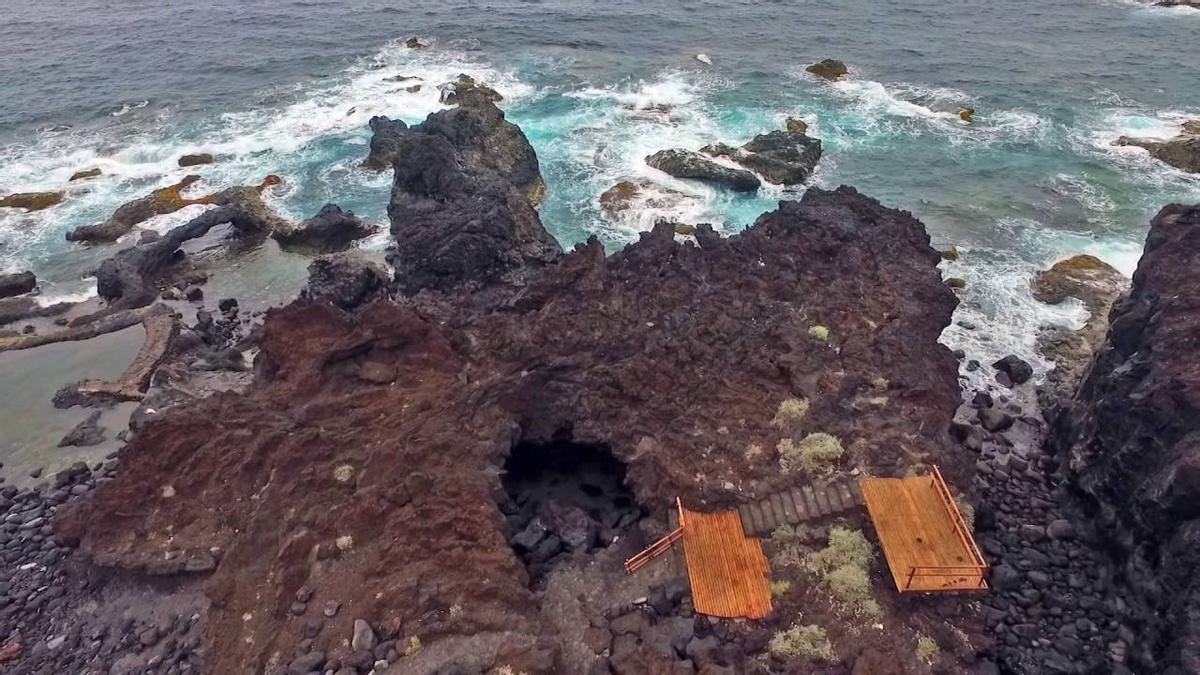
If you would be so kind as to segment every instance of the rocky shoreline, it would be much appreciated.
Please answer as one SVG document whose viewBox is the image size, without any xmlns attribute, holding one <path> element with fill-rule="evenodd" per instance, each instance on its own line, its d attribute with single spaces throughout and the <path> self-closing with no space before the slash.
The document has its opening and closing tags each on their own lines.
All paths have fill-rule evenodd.
<svg viewBox="0 0 1200 675">
<path fill-rule="evenodd" d="M 705 224 L 662 223 L 610 256 L 595 238 L 564 252 L 536 211 L 546 190 L 532 146 L 498 106 L 500 92 L 465 76 L 442 89 L 449 108 L 414 126 L 376 116 L 366 169 L 393 171 L 387 265 L 347 249 L 375 228 L 331 203 L 300 224 L 279 217 L 261 198 L 280 178 L 190 199 L 173 185 L 126 205 L 105 222 L 70 235 L 99 245 L 125 235 L 149 217 L 197 203 L 213 207 L 160 237 L 148 235 L 104 261 L 96 272 L 101 300 L 51 311 L 28 301 L 37 281 L 21 274 L 0 281 L 13 322 L 48 320 L 0 339 L 0 351 L 81 339 L 141 324 L 147 340 L 119 378 L 70 383 L 54 399 L 61 407 L 138 403 L 119 453 L 55 473 L 43 486 L 1 490 L 0 664 L 30 673 L 617 673 L 1077 673 L 1190 672 L 1196 666 L 1190 617 L 1192 402 L 1194 330 L 1187 300 L 1199 211 L 1175 205 L 1158 215 L 1130 293 L 1116 270 L 1084 256 L 1061 262 L 1032 281 L 1035 296 L 1050 304 L 1077 297 L 1092 313 L 1082 331 L 1043 336 L 1058 366 L 1044 383 L 1016 356 L 996 361 L 997 383 L 976 393 L 961 390 L 958 355 L 937 342 L 959 302 L 920 221 L 848 188 L 811 188 L 729 238 Z M 736 508 L 790 490 L 835 488 L 861 477 L 924 473 L 936 465 L 945 474 L 992 567 L 990 592 L 978 598 L 896 596 L 864 512 L 848 502 L 767 537 L 776 612 L 761 624 L 697 616 L 677 562 L 667 557 L 643 575 L 625 575 L 621 562 L 667 531 L 676 496 L 693 508 Z M 227 224 L 231 251 L 274 240 L 316 254 L 299 298 L 262 316 L 243 312 L 231 297 L 186 319 L 177 313 L 215 271 L 193 263 L 180 247 Z M 808 182 L 823 150 L 798 119 L 736 148 L 717 142 L 697 152 L 668 148 L 645 158 L 648 167 L 736 191 Z M 625 208 L 645 187 L 625 181 L 598 198 L 613 213 Z M 861 547 L 856 565 L 821 563 L 848 543 Z M 100 431 L 91 417 L 63 442 L 86 444 Z M 848 74 L 841 62 L 824 61 L 809 71 L 829 80 Z"/>
</svg>

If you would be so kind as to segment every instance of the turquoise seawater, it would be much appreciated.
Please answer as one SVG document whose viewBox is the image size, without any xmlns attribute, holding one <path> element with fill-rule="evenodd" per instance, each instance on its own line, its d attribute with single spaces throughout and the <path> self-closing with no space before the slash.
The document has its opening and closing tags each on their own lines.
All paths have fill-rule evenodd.
<svg viewBox="0 0 1200 675">
<path fill-rule="evenodd" d="M 391 176 L 361 170 L 371 115 L 384 114 L 416 123 L 439 108 L 437 86 L 465 72 L 489 82 L 507 96 L 503 106 L 536 147 L 549 188 L 541 219 L 566 247 L 594 234 L 615 250 L 661 217 L 715 224 L 730 234 L 797 192 L 768 187 L 750 197 L 672 179 L 645 166 L 643 156 L 665 147 L 697 148 L 712 141 L 741 142 L 800 116 L 826 148 L 813 185 L 848 184 L 924 220 L 937 245 L 957 245 L 964 255 L 945 272 L 969 280 L 960 317 L 979 329 L 948 328 L 944 340 L 985 362 L 1011 351 L 1036 360 L 1035 339 L 1042 324 L 1079 322 L 1079 307 L 1046 308 L 1029 297 L 1028 278 L 1058 258 L 1086 250 L 1131 273 L 1150 217 L 1168 201 L 1200 201 L 1200 180 L 1150 159 L 1143 151 L 1111 146 L 1118 135 L 1170 136 L 1200 109 L 1200 10 L 1153 8 L 1137 1 L 1069 0 L 777 2 L 500 0 L 488 2 L 362 2 L 200 0 L 183 6 L 145 0 L 48 0 L 7 8 L 0 30 L 0 193 L 67 188 L 67 202 L 37 214 L 0 209 L 0 268 L 31 268 L 41 277 L 45 301 L 94 292 L 86 273 L 113 250 L 68 244 L 62 235 L 77 225 L 101 220 L 120 204 L 194 171 L 205 179 L 195 192 L 257 182 L 269 172 L 286 179 L 270 200 L 288 217 L 305 217 L 330 200 L 383 224 Z M 236 270 L 215 281 L 223 294 L 281 299 L 294 292 L 307 259 L 270 251 L 236 261 Z M 598 207 L 599 193 L 624 178 L 653 184 L 648 202 L 619 220 L 607 218 Z M 803 67 L 826 56 L 843 59 L 853 72 L 843 83 L 818 81 Z M 190 152 L 214 152 L 218 163 L 185 171 L 175 159 Z M 146 223 L 159 231 L 184 222 L 199 206 Z M 67 185 L 73 171 L 100 166 L 103 177 Z M 963 105 L 978 110 L 974 124 L 964 124 L 954 112 Z M 428 49 L 406 50 L 403 39 L 420 35 Z M 362 245 L 378 249 L 387 243 L 382 234 Z"/>
</svg>

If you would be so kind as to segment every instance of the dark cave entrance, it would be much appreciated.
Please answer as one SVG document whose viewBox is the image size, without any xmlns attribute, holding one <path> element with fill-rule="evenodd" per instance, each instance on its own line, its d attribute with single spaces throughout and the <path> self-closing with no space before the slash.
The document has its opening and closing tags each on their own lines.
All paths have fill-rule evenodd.
<svg viewBox="0 0 1200 675">
<path fill-rule="evenodd" d="M 625 484 L 626 466 L 614 457 L 607 446 L 563 441 L 540 443 L 523 441 L 514 446 L 505 465 L 503 481 L 506 496 L 500 506 L 507 519 L 510 543 L 527 568 L 535 584 L 555 563 L 569 556 L 589 554 L 610 544 L 621 533 L 636 523 L 642 517 L 642 510 Z"/>
</svg>

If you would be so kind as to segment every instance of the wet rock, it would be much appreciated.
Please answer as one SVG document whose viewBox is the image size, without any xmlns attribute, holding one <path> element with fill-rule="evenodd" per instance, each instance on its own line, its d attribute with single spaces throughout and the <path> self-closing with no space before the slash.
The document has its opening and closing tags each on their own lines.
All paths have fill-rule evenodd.
<svg viewBox="0 0 1200 675">
<path fill-rule="evenodd" d="M 738 149 L 724 144 L 717 144 L 703 148 L 702 152 L 714 156 L 725 157 L 759 174 L 772 184 L 797 185 L 808 181 L 822 154 L 821 141 L 808 136 L 802 132 L 784 131 L 774 131 L 756 136 Z"/>
<path fill-rule="evenodd" d="M 90 169 L 77 171 L 70 176 L 69 182 L 72 182 L 102 175 L 102 170 L 97 167 Z"/>
<path fill-rule="evenodd" d="M 86 419 L 82 421 L 59 441 L 58 446 L 63 447 L 73 446 L 82 447 L 97 445 L 104 441 L 106 431 L 98 423 L 102 411 L 93 411 Z"/>
<path fill-rule="evenodd" d="M 1200 174 L 1200 120 L 1194 120 L 1184 124 L 1181 132 L 1171 139 L 1145 139 L 1122 136 L 1114 144 L 1121 146 L 1132 146 L 1146 149 L 1152 157 L 1183 171 Z"/>
<path fill-rule="evenodd" d="M 440 101 L 446 104 L 457 105 L 472 101 L 476 102 L 483 101 L 491 103 L 503 101 L 503 96 L 496 90 L 466 74 L 460 74 L 456 80 L 440 86 Z"/>
<path fill-rule="evenodd" d="M 316 215 L 297 224 L 274 228 L 271 236 L 284 245 L 300 246 L 323 252 L 333 252 L 345 249 L 353 242 L 375 233 L 376 229 L 351 212 L 343 209 L 336 204 L 328 203 L 323 206 Z"/>
<path fill-rule="evenodd" d="M 408 130 L 408 125 L 401 120 L 393 120 L 385 116 L 374 116 L 369 122 L 369 126 L 372 132 L 368 157 L 363 161 L 362 166 L 368 169 L 379 171 L 391 169 L 400 145 L 401 136 Z"/>
<path fill-rule="evenodd" d="M 807 132 L 808 128 L 808 124 L 804 121 L 798 118 L 788 117 L 785 126 L 787 132 L 795 134 L 803 134 Z"/>
<path fill-rule="evenodd" d="M 37 284 L 36 276 L 31 272 L 27 271 L 15 272 L 17 273 L 0 274 L 0 298 L 7 298 L 31 292 L 36 288 Z"/>
<path fill-rule="evenodd" d="M 844 63 L 840 61 L 832 59 L 825 59 L 809 66 L 804 70 L 826 80 L 835 81 L 848 74 L 848 69 Z"/>
<path fill-rule="evenodd" d="M 352 309 L 372 300 L 387 296 L 388 271 L 381 265 L 353 253 L 340 253 L 320 257 L 310 263 L 308 283 L 302 292 L 302 296 L 317 301 L 329 302 L 343 309 Z"/>
<path fill-rule="evenodd" d="M 602 193 L 599 200 L 602 211 L 611 216 L 619 215 L 629 209 L 640 191 L 638 185 L 630 181 L 621 181 Z"/>
<path fill-rule="evenodd" d="M 0 198 L 0 207 L 21 208 L 30 211 L 39 211 L 61 203 L 65 197 L 65 193 L 61 191 L 16 193 Z"/>
<path fill-rule="evenodd" d="M 1008 355 L 997 361 L 992 364 L 999 372 L 1005 374 L 1010 382 L 1017 385 L 1023 384 L 1033 377 L 1033 368 L 1029 363 L 1014 355 Z"/>
<path fill-rule="evenodd" d="M 210 164 L 214 163 L 214 158 L 212 154 L 206 153 L 200 153 L 196 154 L 188 154 L 181 156 L 178 160 L 178 166 L 183 167 L 187 167 Z"/>
<path fill-rule="evenodd" d="M 405 43 L 405 46 L 410 49 L 421 49 L 427 46 L 421 42 L 418 37 L 413 36 L 407 39 Z"/>
<path fill-rule="evenodd" d="M 677 178 L 698 180 L 729 188 L 741 192 L 754 192 L 761 186 L 760 180 L 749 171 L 730 168 L 717 163 L 696 152 L 680 149 L 661 150 L 645 158 L 648 165 Z"/>
</svg>

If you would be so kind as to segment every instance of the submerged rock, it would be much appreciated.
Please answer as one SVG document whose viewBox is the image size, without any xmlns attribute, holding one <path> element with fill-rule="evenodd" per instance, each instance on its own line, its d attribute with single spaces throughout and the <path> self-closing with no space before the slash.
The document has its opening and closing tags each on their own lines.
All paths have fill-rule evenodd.
<svg viewBox="0 0 1200 675">
<path fill-rule="evenodd" d="M 806 71 L 824 79 L 832 81 L 836 81 L 848 73 L 848 69 L 844 63 L 840 61 L 832 59 L 825 59 L 807 67 Z"/>
<path fill-rule="evenodd" d="M 410 49 L 421 49 L 427 46 L 421 42 L 418 37 L 413 36 L 407 39 L 405 43 L 405 46 Z"/>
<path fill-rule="evenodd" d="M 76 446 L 81 447 L 97 445 L 104 441 L 105 433 L 104 427 L 99 426 L 98 422 L 102 411 L 93 411 L 86 419 L 81 422 L 59 441 L 58 447 Z"/>
<path fill-rule="evenodd" d="M 992 366 L 999 371 L 998 376 L 1001 374 L 1005 376 L 1011 384 L 1019 385 L 1023 384 L 1033 377 L 1033 368 L 1029 363 L 1018 357 L 1010 354 L 993 363 Z"/>
<path fill-rule="evenodd" d="M 331 203 L 324 205 L 316 215 L 295 225 L 289 224 L 274 229 L 271 236 L 282 244 L 306 247 L 324 252 L 332 252 L 346 248 L 355 241 L 374 234 L 377 229 L 351 212 Z"/>
<path fill-rule="evenodd" d="M 1170 139 L 1145 139 L 1122 136 L 1114 144 L 1121 146 L 1131 146 L 1144 148 L 1155 158 L 1174 167 L 1187 172 L 1200 173 L 1200 120 L 1193 120 L 1184 124 L 1181 133 Z"/>
<path fill-rule="evenodd" d="M 32 272 L 26 271 L 6 274 L 0 274 L 0 298 L 7 298 L 32 292 L 37 287 L 37 281 L 36 277 Z"/>
<path fill-rule="evenodd" d="M 60 191 L 16 193 L 0 198 L 0 207 L 21 208 L 31 211 L 39 211 L 61 203 L 65 197 L 65 193 Z"/>
<path fill-rule="evenodd" d="M 731 168 L 717 163 L 696 152 L 680 149 L 668 149 L 649 155 L 645 159 L 648 165 L 677 178 L 698 180 L 729 188 L 741 192 L 752 192 L 757 190 L 762 183 L 752 172 Z"/>
</svg>

